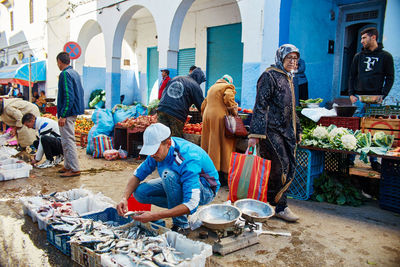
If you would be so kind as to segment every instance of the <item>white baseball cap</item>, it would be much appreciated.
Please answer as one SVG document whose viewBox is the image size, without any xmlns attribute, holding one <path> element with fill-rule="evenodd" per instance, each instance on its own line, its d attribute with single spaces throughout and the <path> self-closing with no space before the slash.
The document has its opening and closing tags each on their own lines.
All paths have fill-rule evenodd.
<svg viewBox="0 0 400 267">
<path fill-rule="evenodd" d="M 153 155 L 156 153 L 160 146 L 161 142 L 167 139 L 171 134 L 170 128 L 161 123 L 156 123 L 149 126 L 148 126 L 144 132 L 143 139 L 143 146 L 140 151 L 139 154 L 146 155 Z"/>
</svg>

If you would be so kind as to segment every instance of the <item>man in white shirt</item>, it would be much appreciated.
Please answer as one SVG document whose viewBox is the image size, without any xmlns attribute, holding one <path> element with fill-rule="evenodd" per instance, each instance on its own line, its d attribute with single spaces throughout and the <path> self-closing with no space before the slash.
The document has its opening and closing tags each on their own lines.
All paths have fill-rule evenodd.
<svg viewBox="0 0 400 267">
<path fill-rule="evenodd" d="M 57 122 L 51 119 L 42 117 L 36 117 L 30 113 L 26 113 L 22 118 L 22 124 L 29 128 L 35 129 L 39 133 L 39 137 L 37 151 L 34 159 L 31 163 L 34 165 L 41 161 L 44 153 L 46 157 L 46 161 L 36 166 L 38 168 L 48 168 L 57 165 L 63 161 L 63 153 L 60 135 L 59 127 Z"/>
</svg>

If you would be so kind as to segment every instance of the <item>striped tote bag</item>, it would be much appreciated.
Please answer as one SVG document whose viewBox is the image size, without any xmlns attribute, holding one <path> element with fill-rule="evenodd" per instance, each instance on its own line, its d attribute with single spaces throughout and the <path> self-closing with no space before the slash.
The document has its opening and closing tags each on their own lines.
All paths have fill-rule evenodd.
<svg viewBox="0 0 400 267">
<path fill-rule="evenodd" d="M 113 138 L 105 135 L 99 135 L 93 138 L 94 147 L 93 156 L 95 158 L 99 158 L 104 157 L 104 151 L 113 149 Z"/>
<path fill-rule="evenodd" d="M 271 161 L 252 154 L 244 154 L 233 152 L 231 156 L 228 178 L 229 193 L 228 200 L 234 202 L 239 199 L 249 198 L 258 200 L 267 203 L 267 195 L 268 183 L 271 167 Z"/>
</svg>

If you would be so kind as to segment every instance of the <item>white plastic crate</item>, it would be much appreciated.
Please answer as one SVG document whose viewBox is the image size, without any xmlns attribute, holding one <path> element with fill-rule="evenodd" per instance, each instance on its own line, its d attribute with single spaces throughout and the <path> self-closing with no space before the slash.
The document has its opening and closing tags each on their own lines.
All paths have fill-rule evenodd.
<svg viewBox="0 0 400 267">
<path fill-rule="evenodd" d="M 15 164 L 11 164 L 0 166 L 0 181 L 4 181 L 9 180 L 22 178 L 29 177 L 30 170 L 32 170 L 32 166 L 28 164 L 24 163 L 13 163 Z"/>
<path fill-rule="evenodd" d="M 176 249 L 176 251 L 182 253 L 180 256 L 183 258 L 188 259 L 175 266 L 184 267 L 198 267 L 205 266 L 206 260 L 208 257 L 212 255 L 212 246 L 208 244 L 202 242 L 189 239 L 185 236 L 181 234 L 171 231 L 167 231 L 169 232 L 164 233 L 167 239 L 170 246 Z M 116 255 L 108 254 L 101 254 L 101 265 L 104 266 L 114 267 L 121 266 L 136 266 L 136 264 L 129 260 L 129 259 L 126 255 L 120 254 L 116 257 Z"/>
</svg>

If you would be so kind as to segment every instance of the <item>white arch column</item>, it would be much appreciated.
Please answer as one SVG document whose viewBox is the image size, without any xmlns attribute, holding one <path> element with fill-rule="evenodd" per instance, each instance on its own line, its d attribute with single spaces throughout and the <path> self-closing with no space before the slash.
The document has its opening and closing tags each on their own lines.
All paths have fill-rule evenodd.
<svg viewBox="0 0 400 267">
<path fill-rule="evenodd" d="M 274 55 L 279 43 L 279 19 L 280 1 L 249 0 L 247 1 L 237 1 L 240 10 L 242 22 L 243 61 L 242 84 L 241 104 L 243 108 L 253 108 L 256 97 L 256 89 L 257 81 L 260 75 L 265 69 L 265 67 L 273 63 Z"/>
<path fill-rule="evenodd" d="M 166 68 L 170 71 L 170 77 L 173 77 L 177 75 L 177 65 L 179 49 L 179 43 L 181 30 L 183 22 L 187 12 L 194 1 L 194 0 L 177 0 L 173 1 L 168 1 L 168 4 L 163 8 L 158 9 L 164 11 L 163 15 L 155 16 L 158 33 L 159 66 L 160 70 Z M 165 5 L 167 1 L 163 2 Z"/>
</svg>

